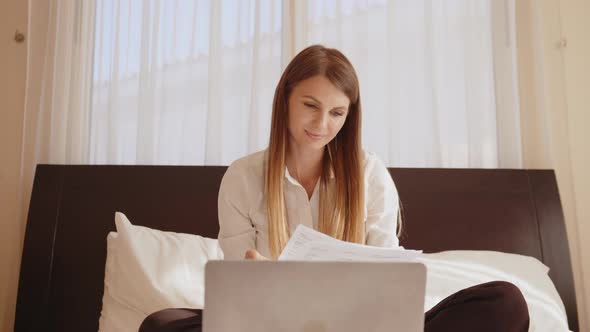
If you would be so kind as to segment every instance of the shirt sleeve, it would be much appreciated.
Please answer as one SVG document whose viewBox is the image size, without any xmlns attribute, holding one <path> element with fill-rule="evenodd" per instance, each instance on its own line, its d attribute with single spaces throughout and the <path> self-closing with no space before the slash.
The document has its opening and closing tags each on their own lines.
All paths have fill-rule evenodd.
<svg viewBox="0 0 590 332">
<path fill-rule="evenodd" d="M 249 200 L 247 176 L 241 169 L 243 165 L 230 165 L 223 177 L 220 187 L 218 198 L 218 214 L 220 230 L 218 236 L 219 244 L 224 254 L 224 259 L 243 259 L 246 250 L 256 248 L 256 231 L 249 216 L 250 205 Z"/>
<path fill-rule="evenodd" d="M 396 234 L 397 222 L 399 207 L 399 199 L 397 190 L 389 172 L 381 160 L 373 155 L 372 160 L 367 163 L 366 178 L 368 188 L 366 197 L 367 215 L 365 227 L 366 235 L 366 244 L 369 245 L 383 247 L 399 247 L 399 241 Z"/>
</svg>

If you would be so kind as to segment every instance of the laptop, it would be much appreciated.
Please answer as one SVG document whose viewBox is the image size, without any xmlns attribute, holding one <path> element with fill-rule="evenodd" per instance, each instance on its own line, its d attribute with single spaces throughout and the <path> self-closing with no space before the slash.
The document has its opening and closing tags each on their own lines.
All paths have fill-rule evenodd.
<svg viewBox="0 0 590 332">
<path fill-rule="evenodd" d="M 205 270 L 205 305 L 203 315 L 203 332 L 247 331 L 266 332 L 286 331 L 309 332 L 350 332 L 367 331 L 382 332 L 400 331 L 411 332 L 423 331 L 424 321 L 424 304 L 426 280 L 426 267 L 419 262 L 314 262 L 292 261 L 208 261 Z"/>
</svg>

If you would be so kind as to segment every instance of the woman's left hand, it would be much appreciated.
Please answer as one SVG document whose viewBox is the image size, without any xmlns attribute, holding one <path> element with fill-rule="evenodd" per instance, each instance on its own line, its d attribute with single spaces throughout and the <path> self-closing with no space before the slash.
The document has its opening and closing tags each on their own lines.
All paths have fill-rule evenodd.
<svg viewBox="0 0 590 332">
<path fill-rule="evenodd" d="M 245 254 L 244 258 L 248 260 L 269 260 L 268 258 L 260 254 L 257 250 L 253 249 L 248 249 L 245 253 Z"/>
</svg>

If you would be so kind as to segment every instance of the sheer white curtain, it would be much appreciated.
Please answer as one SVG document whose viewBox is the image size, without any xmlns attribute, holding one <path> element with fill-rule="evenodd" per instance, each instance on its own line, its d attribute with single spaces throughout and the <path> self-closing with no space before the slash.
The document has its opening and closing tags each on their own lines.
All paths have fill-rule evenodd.
<svg viewBox="0 0 590 332">
<path fill-rule="evenodd" d="M 378 153 L 389 166 L 422 167 L 521 167 L 520 125 L 516 84 L 513 1 L 471 0 L 439 1 L 405 0 L 313 0 L 174 0 L 109 0 L 93 1 L 53 0 L 31 3 L 31 27 L 23 165 L 24 188 L 30 187 L 34 165 L 39 162 L 109 164 L 229 164 L 232 160 L 265 147 L 268 139 L 272 100 L 276 84 L 287 61 L 305 46 L 316 43 L 341 49 L 352 61 L 360 77 L 364 115 L 363 135 L 365 148 Z"/>
<path fill-rule="evenodd" d="M 89 141 L 88 132 L 90 122 L 92 78 L 92 51 L 94 47 L 94 36 L 95 7 L 93 1 L 61 0 L 29 1 L 28 53 L 23 138 L 20 179 L 20 194 L 22 203 L 21 220 L 25 219 L 35 168 L 38 163 L 58 163 L 79 164 L 88 162 L 87 154 Z M 23 235 L 25 224 L 23 220 L 21 232 Z"/>
<path fill-rule="evenodd" d="M 388 0 L 348 1 L 316 0 L 296 3 L 296 50 L 315 43 L 323 43 L 340 49 L 350 58 L 359 75 L 363 108 L 363 134 L 364 146 L 382 157 L 387 165 L 407 167 L 501 167 L 518 168 L 522 166 L 516 71 L 516 56 L 513 1 L 467 0 L 442 1 L 420 0 Z"/>
<path fill-rule="evenodd" d="M 94 71 L 88 153 L 88 163 L 155 164 L 226 164 L 247 153 L 265 148 L 268 137 L 272 102 L 275 86 L 281 73 L 282 35 L 282 0 L 169 1 L 104 0 L 97 2 Z"/>
<path fill-rule="evenodd" d="M 49 161 L 120 164 L 226 164 L 243 155 L 264 148 L 267 142 L 274 88 L 286 61 L 305 46 L 316 43 L 339 48 L 351 59 L 359 74 L 364 108 L 364 146 L 378 153 L 389 166 L 421 167 L 521 167 L 520 130 L 516 82 L 514 30 L 512 1 L 470 0 L 445 1 L 371 0 L 360 1 L 210 0 L 180 1 L 105 0 L 94 3 L 84 2 L 89 13 L 86 17 L 66 10 L 65 5 L 79 11 L 82 5 L 69 1 L 53 1 L 56 12 L 52 26 L 56 29 L 71 21 L 71 26 L 48 40 L 46 46 L 56 51 L 46 54 L 40 85 L 47 87 L 40 93 L 52 101 L 43 103 L 43 117 L 32 124 L 48 128 L 48 138 L 40 141 Z"/>
<path fill-rule="evenodd" d="M 34 162 L 57 163 L 82 163 L 87 162 L 86 154 L 88 141 L 87 135 L 89 118 L 91 93 L 93 35 L 94 31 L 94 5 L 88 2 L 71 1 L 45 1 L 31 3 L 29 9 L 29 34 L 25 108 L 24 149 L 23 162 L 32 166 Z"/>
</svg>

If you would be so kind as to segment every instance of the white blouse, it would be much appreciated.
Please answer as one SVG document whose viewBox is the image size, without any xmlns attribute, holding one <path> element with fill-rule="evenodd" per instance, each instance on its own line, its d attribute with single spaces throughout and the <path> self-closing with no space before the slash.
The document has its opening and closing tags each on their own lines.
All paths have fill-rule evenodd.
<svg viewBox="0 0 590 332">
<path fill-rule="evenodd" d="M 267 257 L 271 256 L 269 248 L 268 229 L 264 183 L 266 154 L 266 149 L 234 161 L 228 168 L 222 179 L 218 199 L 218 213 L 220 229 L 218 237 L 219 243 L 226 259 L 242 259 L 247 249 L 255 248 L 259 253 Z M 399 243 L 396 232 L 399 199 L 395 185 L 387 169 L 379 158 L 373 153 L 365 152 L 364 172 L 365 194 L 365 217 L 366 245 L 386 247 L 398 247 Z M 319 210 L 319 179 L 310 200 L 304 187 L 290 175 L 286 168 L 285 173 L 284 185 L 288 224 L 291 234 L 299 223 L 317 229 Z"/>
</svg>

